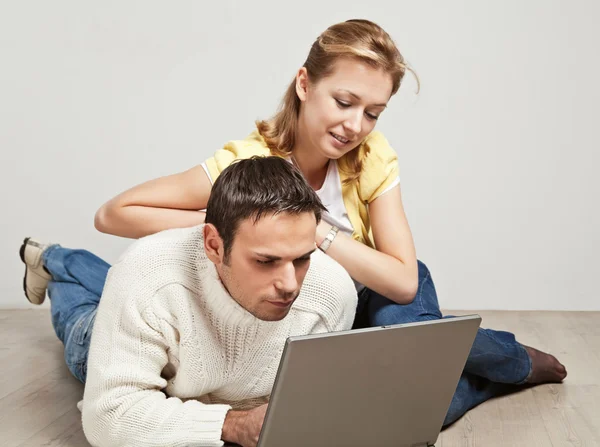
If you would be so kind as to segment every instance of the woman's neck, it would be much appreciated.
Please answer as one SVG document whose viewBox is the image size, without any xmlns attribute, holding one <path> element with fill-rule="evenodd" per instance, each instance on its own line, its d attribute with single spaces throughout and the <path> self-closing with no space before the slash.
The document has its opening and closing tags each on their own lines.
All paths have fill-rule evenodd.
<svg viewBox="0 0 600 447">
<path fill-rule="evenodd" d="M 292 161 L 302 173 L 304 177 L 311 187 L 315 190 L 320 190 L 326 178 L 328 167 L 329 159 L 323 157 L 318 159 L 314 155 L 309 153 L 308 151 L 304 152 L 295 148 L 292 152 Z"/>
<path fill-rule="evenodd" d="M 304 177 L 311 187 L 315 190 L 321 189 L 326 177 L 330 159 L 318 154 L 318 151 L 314 148 L 310 147 L 309 143 L 297 137 L 296 139 L 296 143 L 292 151 L 292 161 L 302 173 Z"/>
</svg>

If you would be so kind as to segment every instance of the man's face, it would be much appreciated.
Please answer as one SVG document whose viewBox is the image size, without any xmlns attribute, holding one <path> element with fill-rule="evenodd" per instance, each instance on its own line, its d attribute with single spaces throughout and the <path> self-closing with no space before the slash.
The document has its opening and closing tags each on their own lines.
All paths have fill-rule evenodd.
<svg viewBox="0 0 600 447">
<path fill-rule="evenodd" d="M 212 224 L 205 227 L 205 248 L 209 257 L 215 265 L 222 282 L 234 300 L 257 318 L 267 321 L 278 321 L 286 316 L 298 295 L 310 263 L 310 255 L 315 250 L 316 220 L 313 212 L 295 215 L 286 213 L 264 215 L 255 223 L 252 217 L 241 222 L 235 235 L 229 257 L 225 261 L 222 241 Z"/>
</svg>

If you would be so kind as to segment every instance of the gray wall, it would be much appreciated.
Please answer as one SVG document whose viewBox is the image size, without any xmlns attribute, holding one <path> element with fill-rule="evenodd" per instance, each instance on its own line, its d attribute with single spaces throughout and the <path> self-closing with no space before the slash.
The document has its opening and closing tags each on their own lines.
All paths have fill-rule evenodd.
<svg viewBox="0 0 600 447">
<path fill-rule="evenodd" d="M 203 161 L 229 139 L 243 138 L 252 128 L 254 119 L 269 117 L 316 36 L 330 24 L 361 16 L 378 22 L 388 30 L 420 76 L 423 91 L 415 96 L 415 81 L 407 81 L 378 124 L 399 154 L 404 196 L 419 255 L 432 269 L 444 309 L 600 309 L 594 276 L 599 269 L 598 252 L 599 143 L 600 63 L 598 57 L 600 3 L 593 1 L 374 1 L 355 0 L 287 2 L 267 1 L 245 2 L 231 0 L 207 7 L 196 1 L 117 1 L 89 2 L 0 1 L 0 184 L 2 210 L 0 308 L 30 307 L 21 293 L 22 267 L 16 251 L 26 235 L 72 247 L 85 247 L 113 262 L 130 241 L 98 233 L 93 226 L 93 214 L 104 201 L 130 186 L 155 177 L 183 170 Z"/>
</svg>

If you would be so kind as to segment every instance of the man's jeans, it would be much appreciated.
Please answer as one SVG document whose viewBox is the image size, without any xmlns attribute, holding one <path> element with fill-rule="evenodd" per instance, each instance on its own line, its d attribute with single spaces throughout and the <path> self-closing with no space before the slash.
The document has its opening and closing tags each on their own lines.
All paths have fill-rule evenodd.
<svg viewBox="0 0 600 447">
<path fill-rule="evenodd" d="M 87 369 L 87 360 L 93 324 L 108 271 L 110 265 L 88 251 L 67 249 L 53 244 L 43 253 L 43 261 L 52 278 L 48 286 L 48 292 L 51 302 L 51 315 L 53 326 L 57 336 L 63 343 L 65 347 L 64 355 L 67 366 L 73 375 L 85 384 Z"/>
<path fill-rule="evenodd" d="M 82 382 L 86 379 L 88 353 L 94 319 L 109 268 L 108 264 L 88 251 L 66 249 L 54 244 L 46 250 L 43 257 L 45 268 L 53 275 L 48 287 L 51 304 L 52 321 L 56 334 L 65 346 L 65 359 L 68 367 L 74 376 Z M 445 420 L 444 425 L 454 422 L 470 409 L 494 396 L 501 394 L 508 384 L 523 384 L 531 371 L 531 362 L 527 353 L 511 333 L 486 329 L 479 329 Z M 380 326 L 444 318 L 441 314 L 433 281 L 427 267 L 419 261 L 419 288 L 414 301 L 407 305 L 399 305 L 369 289 L 364 289 L 360 294 L 355 327 Z"/>
</svg>

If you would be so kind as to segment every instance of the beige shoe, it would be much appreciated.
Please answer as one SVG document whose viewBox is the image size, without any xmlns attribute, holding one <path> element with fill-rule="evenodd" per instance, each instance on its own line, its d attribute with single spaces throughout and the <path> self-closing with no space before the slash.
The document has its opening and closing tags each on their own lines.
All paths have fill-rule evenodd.
<svg viewBox="0 0 600 447">
<path fill-rule="evenodd" d="M 26 297 L 33 304 L 42 304 L 46 295 L 47 286 L 51 276 L 43 266 L 42 255 L 44 251 L 48 246 L 30 238 L 26 238 L 23 243 L 20 249 L 20 255 L 21 259 L 26 266 L 23 282 L 23 286 Z"/>
</svg>

